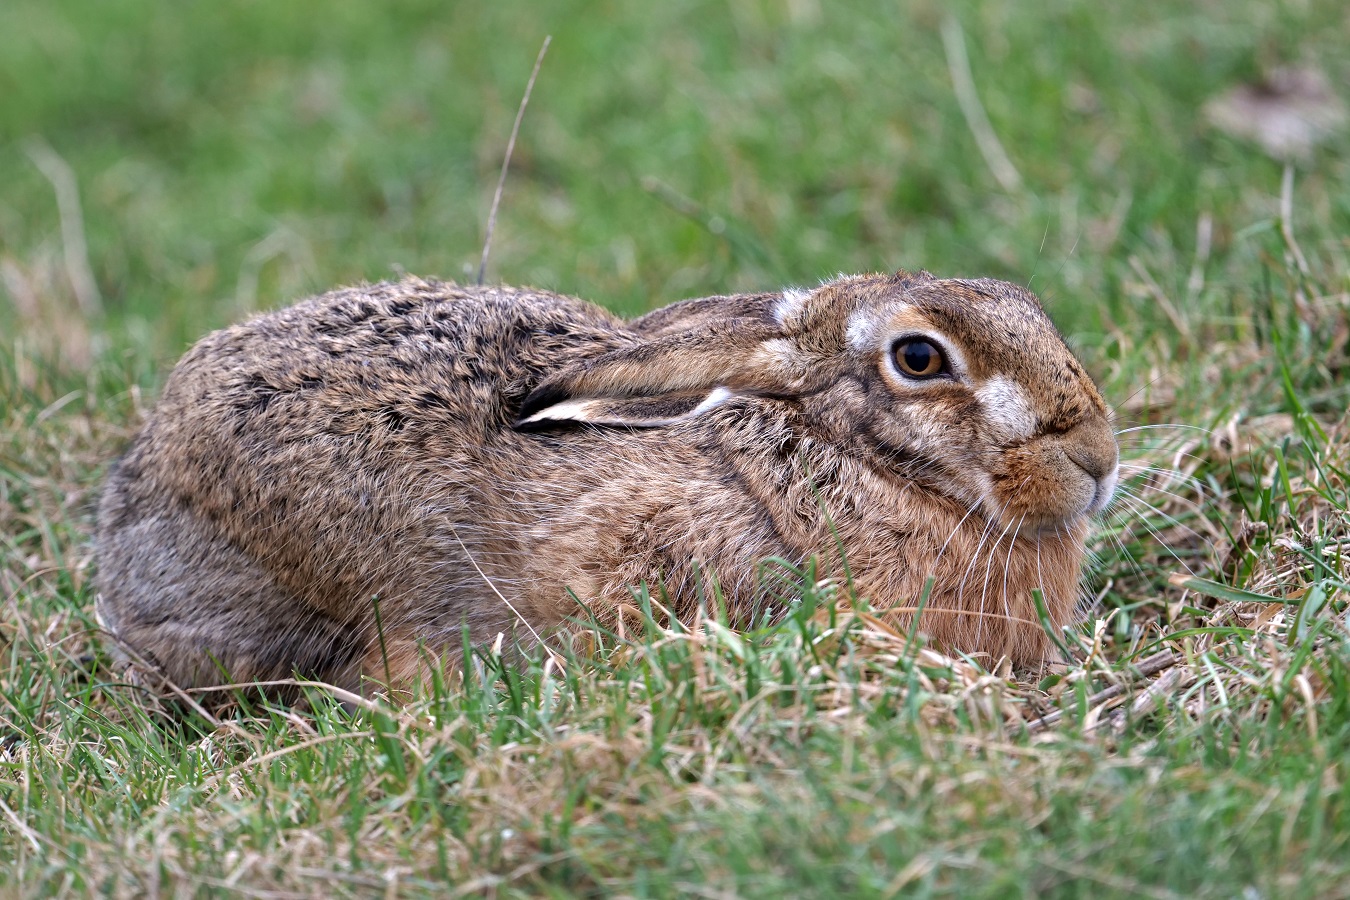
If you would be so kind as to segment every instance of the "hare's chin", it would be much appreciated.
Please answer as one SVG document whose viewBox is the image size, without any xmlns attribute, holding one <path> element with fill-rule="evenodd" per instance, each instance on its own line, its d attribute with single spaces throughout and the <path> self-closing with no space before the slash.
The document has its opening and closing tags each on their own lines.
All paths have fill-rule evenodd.
<svg viewBox="0 0 1350 900">
<path fill-rule="evenodd" d="M 1074 537 L 1080 533 L 1085 534 L 1090 517 L 1084 514 L 1066 518 L 1039 521 L 1035 523 L 1024 523 L 1016 529 L 1016 534 L 1019 539 L 1036 541 L 1052 538 Z"/>
<path fill-rule="evenodd" d="M 1087 516 L 1096 515 L 1104 511 L 1114 498 L 1119 476 L 1119 464 L 1105 477 L 1097 482 L 1093 498 L 1087 510 Z"/>
<path fill-rule="evenodd" d="M 1040 540 L 1054 536 L 1085 534 L 1090 519 L 1097 511 L 1094 498 L 1092 504 L 1072 511 L 1050 510 L 1044 511 L 1000 509 L 997 500 L 986 500 L 985 513 L 988 519 L 996 523 L 996 528 L 1022 539 Z"/>
</svg>

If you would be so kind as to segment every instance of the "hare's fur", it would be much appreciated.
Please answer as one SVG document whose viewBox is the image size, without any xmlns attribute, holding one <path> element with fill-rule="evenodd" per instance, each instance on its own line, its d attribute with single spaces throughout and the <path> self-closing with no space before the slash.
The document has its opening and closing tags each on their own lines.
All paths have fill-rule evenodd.
<svg viewBox="0 0 1350 900">
<path fill-rule="evenodd" d="M 178 363 L 151 418 L 109 477 L 98 514 L 99 613 L 119 641 L 183 686 L 308 675 L 356 689 L 367 679 L 415 680 L 423 661 L 458 651 L 466 624 L 473 641 L 546 636 L 585 606 L 602 622 L 615 623 L 636 584 L 663 591 L 676 617 L 688 617 L 718 589 L 733 620 L 743 622 L 781 599 L 759 575 L 763 559 L 818 560 L 825 572 L 850 573 L 855 590 L 878 607 L 912 608 L 933 578 L 920 628 L 942 647 L 1034 664 L 1052 651 L 1031 597 L 1040 588 L 1054 628 L 1073 618 L 1089 517 L 1110 498 L 1117 455 L 1105 405 L 1032 296 L 1000 281 L 946 281 L 900 273 L 842 278 L 814 290 L 688 300 L 627 323 L 586 302 L 541 291 L 467 287 L 413 280 L 331 292 L 207 336 Z M 898 372 L 890 347 L 910 334 L 933 340 L 949 357 L 951 376 L 918 382 Z"/>
</svg>

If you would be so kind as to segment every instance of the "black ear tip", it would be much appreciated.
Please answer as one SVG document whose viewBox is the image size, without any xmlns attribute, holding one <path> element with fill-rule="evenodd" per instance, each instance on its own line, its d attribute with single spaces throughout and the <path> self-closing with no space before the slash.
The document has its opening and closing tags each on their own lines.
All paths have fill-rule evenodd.
<svg viewBox="0 0 1350 900">
<path fill-rule="evenodd" d="M 517 415 L 517 428 L 525 420 L 542 410 L 566 399 L 568 394 L 559 386 L 545 383 L 535 388 L 525 399 Z"/>
<path fill-rule="evenodd" d="M 556 427 L 561 424 L 568 424 L 549 419 L 530 421 L 522 418 L 515 421 L 512 425 L 514 431 L 525 433 L 529 433 L 541 431 Z"/>
</svg>

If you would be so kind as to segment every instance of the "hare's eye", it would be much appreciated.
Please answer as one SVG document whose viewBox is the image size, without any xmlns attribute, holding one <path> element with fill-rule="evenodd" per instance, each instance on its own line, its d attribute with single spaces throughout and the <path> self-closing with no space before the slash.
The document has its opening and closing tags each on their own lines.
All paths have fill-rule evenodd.
<svg viewBox="0 0 1350 900">
<path fill-rule="evenodd" d="M 897 368 L 906 376 L 918 379 L 928 379 L 949 373 L 949 368 L 941 351 L 931 342 L 916 338 L 902 340 L 896 343 L 892 351 Z"/>
</svg>

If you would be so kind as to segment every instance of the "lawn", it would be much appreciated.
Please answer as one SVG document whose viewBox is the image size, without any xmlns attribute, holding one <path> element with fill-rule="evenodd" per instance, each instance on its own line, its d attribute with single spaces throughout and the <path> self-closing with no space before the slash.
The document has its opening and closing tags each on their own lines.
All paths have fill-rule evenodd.
<svg viewBox="0 0 1350 900">
<path fill-rule="evenodd" d="M 1350 8 L 1341 2 L 1089 3 L 676 2 L 151 4 L 142 0 L 7 0 L 0 16 L 0 895 L 491 896 L 1350 896 L 1350 124 Z M 587 654 L 512 663 L 486 648 L 414 701 L 334 697 L 316 686 L 295 709 L 248 700 L 221 712 L 154 695 L 119 677 L 93 619 L 91 513 L 102 476 L 146 414 L 172 362 L 205 331 L 331 286 L 410 273 L 472 280 L 516 107 L 544 35 L 553 36 L 516 144 L 488 264 L 488 280 L 562 290 L 632 315 L 685 297 L 815 283 L 838 272 L 908 268 L 1029 283 L 1114 404 L 1128 478 L 1093 539 L 1089 614 L 1063 641 L 1065 662 L 1038 673 L 941 655 L 891 628 L 841 584 L 816 583 L 782 622 L 737 635 L 709 616 L 681 628 L 589 637 Z M 1226 91 L 1278 80 L 1288 66 L 1318 73 L 1338 101 L 1312 101 L 1327 137 L 1281 159 L 1241 132 L 1265 113 L 1223 114 Z"/>
</svg>

